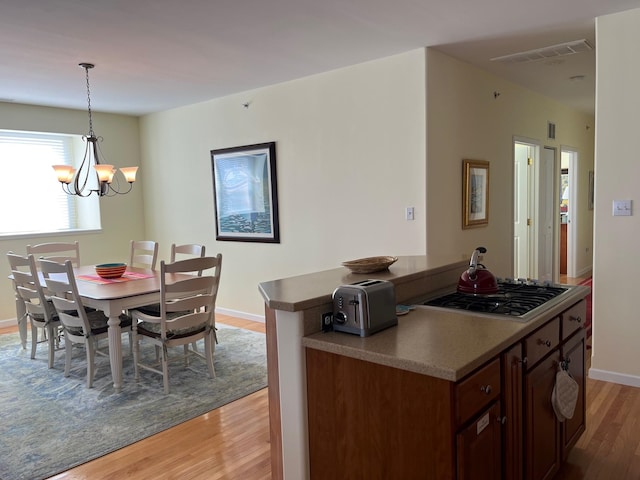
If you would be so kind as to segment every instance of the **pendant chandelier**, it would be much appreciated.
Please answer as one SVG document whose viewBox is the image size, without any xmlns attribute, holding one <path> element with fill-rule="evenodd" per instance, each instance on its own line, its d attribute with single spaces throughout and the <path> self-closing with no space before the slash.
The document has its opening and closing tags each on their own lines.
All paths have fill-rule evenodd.
<svg viewBox="0 0 640 480">
<path fill-rule="evenodd" d="M 98 144 L 104 139 L 95 135 L 93 130 L 89 78 L 89 69 L 94 68 L 92 63 L 80 63 L 79 66 L 85 69 L 86 78 L 89 125 L 89 134 L 82 137 L 86 144 L 84 157 L 80 166 L 77 170 L 70 165 L 52 165 L 64 192 L 70 195 L 75 195 L 86 198 L 94 192 L 99 196 L 112 196 L 129 193 L 135 181 L 138 167 L 124 167 L 119 169 L 120 175 L 118 175 L 118 170 L 113 165 L 102 163 L 100 159 L 103 155 Z M 89 181 L 92 173 L 96 175 L 97 183 L 97 188 L 91 188 L 96 185 Z M 128 185 L 128 189 L 125 183 L 120 181 L 119 176 L 123 176 Z"/>
</svg>

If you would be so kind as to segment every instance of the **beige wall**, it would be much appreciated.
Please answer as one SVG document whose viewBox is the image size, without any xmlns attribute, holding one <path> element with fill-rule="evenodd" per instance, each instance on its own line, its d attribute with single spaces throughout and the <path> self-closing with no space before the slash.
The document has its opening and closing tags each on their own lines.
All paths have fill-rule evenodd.
<svg viewBox="0 0 640 480">
<path fill-rule="evenodd" d="M 593 306 L 594 310 L 594 339 L 591 377 L 640 386 L 640 364 L 639 359 L 640 321 L 636 304 L 640 259 L 637 254 L 637 244 L 640 237 L 640 204 L 637 197 L 639 191 L 640 165 L 638 158 L 638 112 L 640 108 L 640 60 L 637 54 L 637 46 L 640 42 L 640 9 L 597 18 L 597 79 L 596 106 L 597 126 L 596 130 L 595 221 Z M 625 199 L 633 201 L 633 215 L 628 217 L 612 216 L 612 201 Z"/>
<path fill-rule="evenodd" d="M 144 236 L 144 220 L 142 206 L 142 192 L 144 173 L 141 169 L 141 181 L 134 186 L 134 191 L 126 196 L 101 199 L 102 232 L 55 236 L 34 236 L 15 238 L 0 238 L 0 250 L 3 254 L 2 263 L 4 267 L 2 271 L 9 275 L 9 267 L 4 253 L 9 251 L 25 252 L 25 245 L 53 241 L 67 241 L 80 240 L 81 262 L 89 264 L 113 261 L 127 261 L 129 240 Z M 4 103 L 0 103 L 0 129 L 77 134 L 86 134 L 88 127 L 87 112 L 82 111 Z M 116 166 L 133 166 L 139 164 L 139 141 L 138 118 L 120 115 L 104 114 L 93 112 L 95 133 L 104 137 L 102 148 L 107 159 Z M 0 320 L 15 318 L 14 294 L 10 281 L 6 279 L 0 283 Z M 35 195 L 39 193 L 31 190 L 27 177 L 13 180 L 24 184 L 24 194 Z M 23 212 L 30 215 L 46 215 L 46 205 L 42 205 L 42 210 L 35 212 Z M 2 205 L 2 210 L 9 208 L 20 208 L 19 198 L 14 205 Z M 51 178 L 53 183 L 56 179 L 52 169 Z"/>
<path fill-rule="evenodd" d="M 257 288 L 259 282 L 337 267 L 342 261 L 374 255 L 425 254 L 425 124 L 424 51 L 418 50 L 399 55 L 195 105 L 151 115 L 141 119 L 142 166 L 145 173 L 145 214 L 147 235 L 159 241 L 166 257 L 171 242 L 196 242 L 206 244 L 208 252 L 223 253 L 222 278 L 217 307 L 262 316 L 265 306 Z M 258 143 L 276 141 L 277 173 L 281 244 L 216 241 L 210 151 L 214 149 Z M 405 221 L 403 210 L 408 206 L 415 206 L 415 221 Z"/>
<path fill-rule="evenodd" d="M 550 99 L 508 82 L 432 49 L 427 49 L 427 55 L 427 253 L 434 254 L 468 255 L 480 244 L 489 250 L 483 262 L 496 274 L 504 277 L 513 275 L 513 137 L 524 137 L 545 146 L 556 147 L 559 153 L 562 146 L 572 147 L 579 152 L 577 221 L 578 225 L 576 271 L 590 271 L 592 264 L 592 228 L 593 212 L 587 209 L 588 171 L 593 170 L 594 148 L 594 116 L 580 113 Z M 489 226 L 462 230 L 462 159 L 490 160 Z M 547 121 L 556 123 L 556 140 L 547 140 Z M 493 92 L 501 93 L 496 99 Z"/>
</svg>

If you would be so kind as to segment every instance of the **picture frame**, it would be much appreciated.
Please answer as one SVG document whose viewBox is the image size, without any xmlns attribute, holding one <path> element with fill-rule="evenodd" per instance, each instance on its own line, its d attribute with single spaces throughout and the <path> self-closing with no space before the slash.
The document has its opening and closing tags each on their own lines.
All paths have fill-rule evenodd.
<svg viewBox="0 0 640 480">
<path fill-rule="evenodd" d="M 489 221 L 489 162 L 480 160 L 463 160 L 463 216 L 462 228 L 465 229 L 487 226 Z"/>
<path fill-rule="evenodd" d="M 275 142 L 256 144 L 211 150 L 216 232 L 216 240 L 229 241 L 280 243 L 278 207 Z"/>
</svg>

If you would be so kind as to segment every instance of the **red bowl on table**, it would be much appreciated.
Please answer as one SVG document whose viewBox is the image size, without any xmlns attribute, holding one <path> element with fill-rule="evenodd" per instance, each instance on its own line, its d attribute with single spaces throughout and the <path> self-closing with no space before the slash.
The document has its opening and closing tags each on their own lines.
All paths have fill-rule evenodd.
<svg viewBox="0 0 640 480">
<path fill-rule="evenodd" d="M 125 273 L 127 265 L 124 263 L 110 263 L 106 264 L 100 264 L 95 266 L 95 270 L 98 275 L 99 276 L 106 279 L 115 278 L 119 278 Z"/>
</svg>

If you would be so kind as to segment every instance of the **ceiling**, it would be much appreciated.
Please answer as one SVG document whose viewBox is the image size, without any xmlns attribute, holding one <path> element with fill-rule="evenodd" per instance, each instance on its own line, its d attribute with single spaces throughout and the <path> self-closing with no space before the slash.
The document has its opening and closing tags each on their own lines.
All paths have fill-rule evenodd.
<svg viewBox="0 0 640 480">
<path fill-rule="evenodd" d="M 594 111 L 595 73 L 595 51 L 508 66 L 489 60 L 495 57 L 586 38 L 595 47 L 595 20 L 597 16 L 640 7 L 640 0 L 281 0 L 0 0 L 0 101 L 82 109 L 87 108 L 85 73 L 77 64 L 89 61 L 97 66 L 90 73 L 92 109 L 99 111 L 140 115 L 199 102 L 429 46 L 587 112 Z"/>
</svg>

